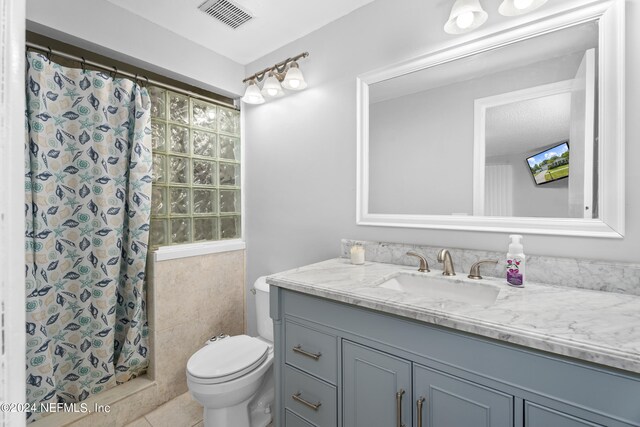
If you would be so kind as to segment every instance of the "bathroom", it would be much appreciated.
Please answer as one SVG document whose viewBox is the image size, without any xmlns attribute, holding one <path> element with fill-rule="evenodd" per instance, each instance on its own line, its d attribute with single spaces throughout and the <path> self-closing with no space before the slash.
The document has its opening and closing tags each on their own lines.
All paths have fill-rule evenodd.
<svg viewBox="0 0 640 427">
<path fill-rule="evenodd" d="M 63 51 L 131 73 L 144 87 L 146 78 L 216 99 L 221 111 L 239 112 L 239 201 L 235 209 L 236 225 L 232 238 L 195 245 L 168 245 L 149 250 L 146 271 L 148 334 L 148 369 L 138 377 L 86 399 L 111 410 L 87 414 L 61 409 L 31 423 L 24 411 L 2 412 L 4 425 L 73 426 L 93 425 L 122 426 L 204 425 L 202 407 L 189 393 L 186 371 L 188 360 L 215 334 L 258 336 L 254 283 L 262 276 L 282 277 L 280 272 L 338 258 L 354 269 L 397 264 L 414 275 L 420 260 L 404 254 L 412 250 L 425 255 L 433 276 L 445 267 L 435 256 L 440 249 L 448 249 L 458 278 L 465 280 L 472 264 L 481 259 L 499 259 L 498 266 L 482 265 L 479 273 L 503 285 L 501 293 L 532 290 L 538 282 L 572 292 L 585 287 L 602 293 L 602 301 L 615 297 L 636 308 L 634 316 L 615 317 L 604 308 L 591 310 L 602 323 L 611 322 L 610 336 L 618 334 L 617 324 L 637 322 L 640 287 L 640 195 L 634 190 L 640 176 L 633 162 L 639 155 L 640 126 L 631 113 L 639 110 L 640 52 L 640 5 L 637 0 L 603 1 L 553 0 L 526 14 L 505 17 L 499 10 L 503 0 L 479 0 L 488 17 L 482 25 L 462 34 L 448 34 L 444 28 L 455 1 L 380 0 L 319 3 L 307 10 L 294 2 L 270 5 L 248 0 L 235 1 L 255 14 L 255 21 L 245 24 L 245 32 L 271 18 L 277 23 L 252 39 L 242 37 L 243 27 L 230 31 L 197 9 L 201 2 L 98 0 L 4 0 L 3 4 L 3 117 L 12 122 L 2 124 L 3 140 L 24 139 L 24 69 L 25 41 Z M 600 100 L 599 120 L 607 120 L 608 143 L 605 168 L 592 186 L 605 196 L 590 219 L 561 216 L 522 226 L 527 214 L 507 216 L 489 226 L 474 214 L 473 148 L 458 154 L 469 184 L 428 174 L 429 181 L 398 180 L 392 187 L 395 192 L 435 208 L 442 194 L 456 194 L 466 205 L 452 207 L 447 217 L 434 209 L 429 219 L 391 218 L 398 213 L 372 210 L 374 179 L 364 185 L 362 172 L 367 160 L 363 155 L 363 90 L 395 75 L 404 65 L 426 64 L 438 52 L 457 54 L 506 33 L 519 40 L 530 26 L 558 26 L 565 15 L 585 22 L 619 4 L 625 6 L 621 31 L 603 65 L 618 84 L 598 88 L 616 93 Z M 0 293 L 3 305 L 2 401 L 25 403 L 25 338 L 24 252 L 15 249 L 24 247 L 24 145 L 3 143 L 0 158 L 5 197 L 1 201 Z M 510 381 L 459 365 L 454 372 L 439 358 L 438 370 L 510 396 L 510 425 L 524 425 L 524 414 L 541 417 L 540 407 L 569 415 L 572 422 L 539 421 L 530 425 L 640 425 L 640 415 L 628 400 L 620 401 L 619 412 L 607 407 L 617 394 L 594 393 L 604 408 L 549 392 L 538 400 L 502 383 Z M 638 381 L 640 345 L 635 334 L 620 340 L 620 355 L 611 350 L 608 358 L 627 359 L 625 366 L 570 352 L 554 352 L 551 344 L 534 346 L 504 338 L 509 332 L 496 327 L 495 334 L 461 330 L 465 337 L 518 350 L 528 362 L 531 354 L 572 362 L 561 365 L 567 370 L 539 375 L 555 385 L 554 377 L 570 382 L 572 365 Z M 297 61 L 308 87 L 256 106 L 239 101 L 248 86 L 242 80 L 305 51 L 310 54 Z M 408 316 L 386 312 L 386 324 L 371 316 L 371 325 L 378 325 L 380 343 L 355 339 L 367 331 L 351 331 L 349 337 L 337 333 L 335 342 L 354 341 L 411 363 L 431 366 L 421 350 L 394 350 L 401 344 L 383 341 L 384 331 Z M 530 284 L 521 289 L 507 287 L 500 278 L 511 234 L 522 234 Z M 277 425 L 353 426 L 345 413 L 323 423 L 299 410 L 288 411 L 299 401 L 278 396 L 270 410 Z M 284 393 L 280 365 L 287 367 L 278 339 L 285 331 L 275 311 L 287 312 L 291 288 L 272 286 L 271 304 L 275 330 L 274 376 L 278 393 Z M 441 142 L 436 155 L 412 150 L 398 169 L 414 163 L 426 170 L 438 167 L 438 157 L 448 148 Z M 536 186 L 528 175 L 526 184 L 537 191 L 564 197 L 569 178 Z M 418 425 L 416 400 L 405 386 L 403 425 Z M 365 263 L 362 268 L 349 263 L 352 246 L 364 247 Z M 583 316 L 582 307 L 594 307 L 581 301 L 575 307 L 544 309 Z M 346 378 L 310 375 L 330 387 L 339 388 Z M 323 338 L 342 327 L 315 319 Z M 551 144 L 540 144 L 521 154 L 519 162 L 548 148 Z M 514 210 L 531 206 L 514 194 Z M 407 327 L 437 322 L 424 319 L 400 324 Z M 441 319 L 439 331 L 457 328 Z M 336 411 L 346 408 L 340 389 Z M 372 306 L 362 305 L 368 314 L 379 314 Z M 65 67 L 80 68 L 81 63 L 62 62 Z M 390 412 L 396 415 L 394 392 Z M 599 384 L 585 380 L 584 389 Z M 65 60 L 54 52 L 52 62 Z M 636 349 L 635 358 L 622 350 Z M 629 384 L 619 390 L 638 391 Z M 341 344 L 344 362 L 348 346 Z M 295 323 L 307 327 L 312 320 Z M 331 407 L 325 402 L 318 413 Z M 525 369 L 515 364 L 509 371 Z M 390 171 L 380 168 L 379 177 Z M 569 142 L 573 154 L 577 145 Z"/>
</svg>

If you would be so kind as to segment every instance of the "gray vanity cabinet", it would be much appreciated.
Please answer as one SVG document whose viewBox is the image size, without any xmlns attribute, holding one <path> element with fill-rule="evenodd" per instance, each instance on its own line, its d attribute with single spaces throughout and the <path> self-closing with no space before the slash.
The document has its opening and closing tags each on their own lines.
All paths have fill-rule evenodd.
<svg viewBox="0 0 640 427">
<path fill-rule="evenodd" d="M 343 341 L 342 348 L 343 394 L 343 417 L 345 426 L 361 427 L 378 426 L 411 426 L 411 383 L 411 375 L 412 367 L 409 361 L 347 341 Z"/>
<path fill-rule="evenodd" d="M 524 423 L 525 427 L 603 427 L 602 424 L 593 423 L 549 408 L 529 402 L 525 402 L 524 411 Z"/>
<path fill-rule="evenodd" d="M 551 354 L 417 321 L 271 286 L 271 316 L 274 322 L 276 396 L 275 427 L 633 427 L 640 427 L 640 375 Z"/>
<path fill-rule="evenodd" d="M 343 341 L 342 350 L 343 396 L 343 426 L 360 427 L 380 426 L 431 427 L 513 427 L 513 397 L 509 395 L 466 381 L 383 352 L 347 341 Z"/>
<path fill-rule="evenodd" d="M 427 426 L 432 427 L 512 427 L 514 422 L 513 407 L 513 396 L 470 382 L 418 364 L 414 364 L 414 394 L 415 421 L 414 426 L 419 427 Z"/>
</svg>

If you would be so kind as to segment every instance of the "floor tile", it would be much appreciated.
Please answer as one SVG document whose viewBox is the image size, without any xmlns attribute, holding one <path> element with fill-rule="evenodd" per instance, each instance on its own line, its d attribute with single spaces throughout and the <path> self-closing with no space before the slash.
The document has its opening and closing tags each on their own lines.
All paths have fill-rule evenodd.
<svg viewBox="0 0 640 427">
<path fill-rule="evenodd" d="M 144 418 L 146 417 L 141 417 L 131 423 L 128 424 L 124 427 L 154 427 Z"/>
<path fill-rule="evenodd" d="M 166 403 L 145 416 L 145 417 L 153 427 L 178 426 L 183 426 L 187 427 L 197 425 L 203 418 L 203 410 L 202 406 L 192 399 L 189 393 L 185 393 Z"/>
</svg>

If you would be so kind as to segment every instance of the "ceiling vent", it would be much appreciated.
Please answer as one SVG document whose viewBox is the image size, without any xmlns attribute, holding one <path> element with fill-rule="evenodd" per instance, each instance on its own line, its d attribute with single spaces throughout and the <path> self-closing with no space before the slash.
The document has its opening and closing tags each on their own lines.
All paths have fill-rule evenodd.
<svg viewBox="0 0 640 427">
<path fill-rule="evenodd" d="M 228 0 L 207 0 L 199 6 L 199 10 L 200 10 L 211 16 L 226 25 L 234 29 L 247 22 L 254 17 L 248 12 L 235 3 Z"/>
</svg>

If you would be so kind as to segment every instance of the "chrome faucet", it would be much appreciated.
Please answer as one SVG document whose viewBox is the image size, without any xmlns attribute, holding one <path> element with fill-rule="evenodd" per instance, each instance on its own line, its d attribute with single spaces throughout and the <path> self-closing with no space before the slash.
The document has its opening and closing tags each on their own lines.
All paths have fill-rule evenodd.
<svg viewBox="0 0 640 427">
<path fill-rule="evenodd" d="M 482 276 L 480 274 L 480 266 L 484 264 L 497 264 L 499 260 L 493 259 L 485 259 L 487 260 L 482 260 L 478 261 L 472 265 L 469 273 L 468 278 L 473 279 L 482 279 Z"/>
<path fill-rule="evenodd" d="M 456 275 L 454 267 L 450 253 L 447 249 L 441 249 L 437 255 L 437 261 L 443 263 L 443 275 L 448 276 L 452 276 Z"/>
<path fill-rule="evenodd" d="M 421 272 L 430 272 L 429 268 L 428 263 L 426 259 L 423 255 L 418 253 L 414 251 L 407 251 L 406 255 L 418 258 L 420 261 L 418 271 Z"/>
</svg>

